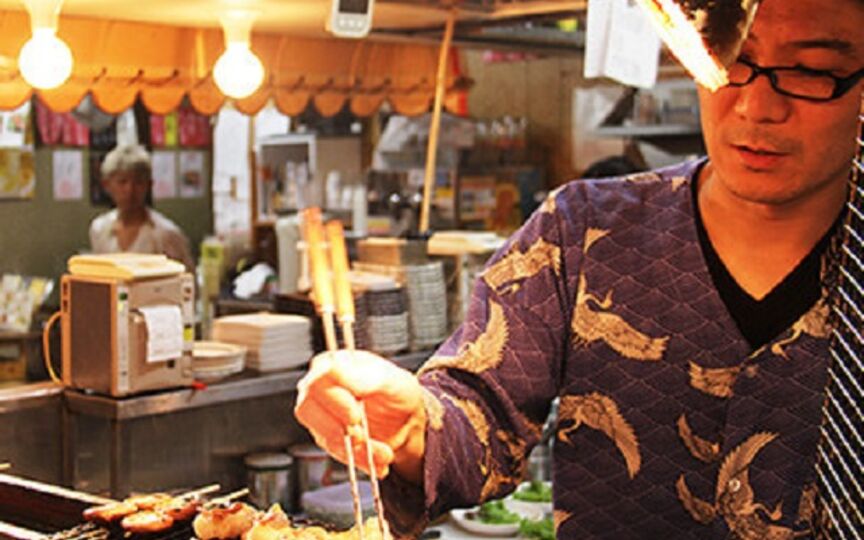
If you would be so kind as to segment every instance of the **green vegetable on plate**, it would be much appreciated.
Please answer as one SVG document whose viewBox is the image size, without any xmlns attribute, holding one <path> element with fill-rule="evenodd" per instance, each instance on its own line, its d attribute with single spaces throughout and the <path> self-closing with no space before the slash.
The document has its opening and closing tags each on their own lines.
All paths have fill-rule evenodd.
<svg viewBox="0 0 864 540">
<path fill-rule="evenodd" d="M 529 502 L 550 502 L 552 499 L 552 492 L 551 485 L 541 481 L 534 480 L 529 483 L 529 485 L 518 490 L 513 495 L 513 499 Z"/>
</svg>

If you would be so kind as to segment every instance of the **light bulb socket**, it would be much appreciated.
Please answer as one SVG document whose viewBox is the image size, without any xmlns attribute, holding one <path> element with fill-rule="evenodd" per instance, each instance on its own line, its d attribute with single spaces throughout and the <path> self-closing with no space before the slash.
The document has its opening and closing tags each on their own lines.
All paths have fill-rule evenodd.
<svg viewBox="0 0 864 540">
<path fill-rule="evenodd" d="M 26 8 L 30 16 L 31 28 L 35 32 L 36 29 L 50 29 L 56 32 L 59 19 L 59 14 L 64 0 L 23 0 Z"/>
<path fill-rule="evenodd" d="M 233 9 L 227 11 L 219 18 L 222 26 L 226 47 L 233 43 L 250 43 L 251 29 L 258 15 L 258 11 L 252 10 Z"/>
</svg>

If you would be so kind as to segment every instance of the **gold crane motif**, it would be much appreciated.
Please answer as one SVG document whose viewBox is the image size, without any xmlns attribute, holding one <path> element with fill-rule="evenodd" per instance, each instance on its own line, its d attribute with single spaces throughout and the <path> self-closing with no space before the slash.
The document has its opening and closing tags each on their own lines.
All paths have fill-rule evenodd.
<svg viewBox="0 0 864 540">
<path fill-rule="evenodd" d="M 592 294 L 586 292 L 587 286 L 585 275 L 580 274 L 577 295 L 571 326 L 574 336 L 574 346 L 586 345 L 598 340 L 602 341 L 625 358 L 638 361 L 659 361 L 663 357 L 669 337 L 653 338 L 637 330 L 619 315 L 607 311 L 612 305 L 612 291 L 608 292 L 602 301 Z M 599 309 L 594 311 L 588 301 L 597 305 Z"/>
<path fill-rule="evenodd" d="M 436 431 L 441 431 L 443 428 L 443 420 L 445 413 L 444 407 L 440 400 L 430 391 L 425 387 L 421 387 L 423 404 L 426 411 L 428 424 L 430 428 Z"/>
<path fill-rule="evenodd" d="M 799 339 L 802 335 L 807 334 L 816 338 L 826 338 L 830 336 L 831 331 L 828 321 L 830 308 L 824 299 L 820 299 L 814 306 L 799 318 L 791 327 L 791 336 L 778 341 L 771 345 L 771 352 L 776 355 L 788 358 L 783 347 L 788 345 Z"/>
<path fill-rule="evenodd" d="M 641 457 L 638 440 L 634 430 L 621 413 L 617 405 L 613 399 L 597 392 L 586 395 L 575 395 L 563 396 L 560 401 L 558 423 L 559 427 L 558 436 L 561 441 L 569 443 L 569 433 L 576 430 L 583 424 L 593 429 L 599 430 L 609 437 L 623 455 L 630 478 L 634 478 L 641 466 Z M 563 422 L 574 422 L 570 427 L 559 429 Z"/>
<path fill-rule="evenodd" d="M 433 356 L 419 369 L 418 376 L 435 369 L 454 368 L 460 369 L 474 373 L 480 373 L 499 366 L 503 359 L 503 352 L 507 342 L 509 331 L 507 320 L 501 305 L 490 299 L 488 303 L 490 313 L 486 328 L 474 341 L 463 343 L 458 352 L 455 356 Z"/>
<path fill-rule="evenodd" d="M 553 518 L 554 528 L 557 536 L 558 531 L 563 524 L 565 522 L 572 517 L 572 514 L 563 510 L 555 509 L 553 511 Z"/>
<path fill-rule="evenodd" d="M 633 183 L 642 183 L 655 182 L 662 181 L 662 176 L 655 172 L 639 172 L 630 174 L 624 177 L 625 181 Z"/>
<path fill-rule="evenodd" d="M 519 252 L 518 246 L 514 244 L 507 255 L 483 271 L 481 276 L 488 286 L 500 294 L 505 294 L 516 292 L 520 286 L 520 282 L 537 274 L 546 268 L 551 267 L 557 276 L 560 272 L 560 249 L 557 245 L 547 242 L 541 236 L 524 252 Z"/>
<path fill-rule="evenodd" d="M 671 181 L 672 191 L 675 192 L 681 187 L 687 183 L 688 179 L 684 176 L 672 177 Z"/>
<path fill-rule="evenodd" d="M 719 443 L 709 441 L 695 435 L 690 427 L 685 414 L 681 414 L 677 423 L 679 436 L 687 448 L 694 457 L 705 462 L 711 462 L 715 460 L 719 457 L 720 449 Z"/>
<path fill-rule="evenodd" d="M 586 229 L 585 236 L 583 244 L 583 253 L 587 253 L 590 248 L 598 241 L 603 238 L 609 235 L 611 231 L 607 229 L 590 228 Z"/>
<path fill-rule="evenodd" d="M 749 481 L 749 469 L 752 462 L 760 451 L 777 437 L 776 433 L 760 432 L 751 436 L 727 455 L 719 469 L 714 504 L 697 498 L 691 493 L 682 474 L 676 484 L 680 501 L 695 520 L 706 525 L 719 515 L 723 517 L 733 536 L 745 540 L 790 540 L 797 535 L 789 528 L 772 523 L 783 518 L 781 503 L 772 509 L 761 503 L 754 501 L 755 495 Z"/>
<path fill-rule="evenodd" d="M 563 184 L 555 189 L 547 195 L 540 207 L 539 212 L 543 213 L 547 213 L 551 214 L 555 212 L 557 208 L 556 199 L 557 197 L 564 188 L 566 188 L 567 184 Z"/>
<path fill-rule="evenodd" d="M 712 396 L 723 398 L 730 398 L 733 394 L 733 386 L 742 368 L 738 366 L 722 368 L 706 368 L 699 365 L 694 362 L 690 361 L 690 368 L 689 373 L 691 386 L 696 389 Z"/>
</svg>

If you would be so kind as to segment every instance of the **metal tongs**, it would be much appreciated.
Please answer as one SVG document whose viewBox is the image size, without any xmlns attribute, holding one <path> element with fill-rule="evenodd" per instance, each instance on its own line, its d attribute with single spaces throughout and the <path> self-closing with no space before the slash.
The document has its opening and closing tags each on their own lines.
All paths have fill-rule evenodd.
<svg viewBox="0 0 864 540">
<path fill-rule="evenodd" d="M 303 229 L 309 255 L 313 281 L 314 300 L 321 315 L 327 349 L 331 354 L 338 351 L 334 315 L 338 314 L 346 350 L 355 351 L 354 328 L 355 316 L 353 297 L 348 276 L 349 266 L 342 225 L 339 221 L 327 222 L 326 232 L 330 250 L 330 260 L 326 257 L 324 249 L 324 229 L 319 208 L 309 208 L 303 211 Z M 369 474 L 378 526 L 382 539 L 387 540 L 391 538 L 384 513 L 373 455 L 367 417 L 364 404 L 360 401 L 362 435 L 365 440 Z M 364 538 L 363 516 L 353 450 L 353 439 L 349 428 L 344 435 L 344 442 L 358 536 L 360 540 Z"/>
</svg>

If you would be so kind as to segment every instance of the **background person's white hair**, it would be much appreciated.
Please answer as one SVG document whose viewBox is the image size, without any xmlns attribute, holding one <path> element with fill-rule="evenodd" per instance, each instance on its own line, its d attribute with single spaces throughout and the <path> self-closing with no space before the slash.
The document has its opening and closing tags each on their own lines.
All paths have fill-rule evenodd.
<svg viewBox="0 0 864 540">
<path fill-rule="evenodd" d="M 112 174 L 120 172 L 125 173 L 131 173 L 137 178 L 144 178 L 148 180 L 152 178 L 152 168 L 150 155 L 144 147 L 140 145 L 119 145 L 107 154 L 100 168 L 102 179 L 108 179 Z"/>
</svg>

